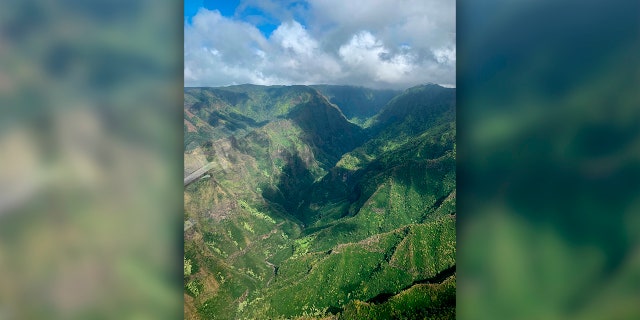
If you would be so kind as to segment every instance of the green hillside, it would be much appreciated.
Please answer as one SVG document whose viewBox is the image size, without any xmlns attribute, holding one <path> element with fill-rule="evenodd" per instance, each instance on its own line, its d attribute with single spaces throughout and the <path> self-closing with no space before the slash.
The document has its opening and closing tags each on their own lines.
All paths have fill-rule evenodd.
<svg viewBox="0 0 640 320">
<path fill-rule="evenodd" d="M 364 128 L 348 120 L 343 106 L 331 102 L 326 92 L 339 92 L 345 88 L 291 86 L 269 87 L 244 85 L 220 88 L 185 88 L 185 176 L 206 164 L 207 173 L 185 187 L 185 319 L 314 319 L 455 318 L 455 90 L 432 85 L 414 87 L 398 94 L 369 118 L 370 127 Z M 382 96 L 389 93 L 366 89 Z"/>
<path fill-rule="evenodd" d="M 342 111 L 349 121 L 362 125 L 368 120 L 379 112 L 390 100 L 401 92 L 396 90 L 378 90 L 360 87 L 350 86 L 328 85 L 314 85 L 309 87 L 316 89 L 328 99 L 332 103 L 338 106 Z"/>
</svg>

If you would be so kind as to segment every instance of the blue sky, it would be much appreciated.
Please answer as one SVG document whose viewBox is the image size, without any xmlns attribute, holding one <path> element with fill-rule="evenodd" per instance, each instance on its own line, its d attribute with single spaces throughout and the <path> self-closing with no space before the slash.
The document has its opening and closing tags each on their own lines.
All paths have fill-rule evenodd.
<svg viewBox="0 0 640 320">
<path fill-rule="evenodd" d="M 241 1 L 239 0 L 184 0 L 185 10 L 185 17 L 189 18 L 195 15 L 199 8 L 203 7 L 210 10 L 218 10 L 225 16 L 232 16 L 235 14 L 236 8 L 240 5 Z"/>
<path fill-rule="evenodd" d="M 365 3 L 341 0 L 202 0 L 198 1 L 184 0 L 185 30 L 185 86 L 220 86 L 247 83 L 268 85 L 281 84 L 345 84 L 381 88 L 404 88 L 423 83 L 431 82 L 455 87 L 455 2 L 448 0 L 369 0 Z"/>
<path fill-rule="evenodd" d="M 271 15 L 265 12 L 259 7 L 254 6 L 241 8 L 241 10 L 236 12 L 241 3 L 241 0 L 184 0 L 184 16 L 186 22 L 191 22 L 192 16 L 193 18 L 201 7 L 210 10 L 218 10 L 222 16 L 233 18 L 244 21 L 261 19 L 261 23 L 255 23 L 256 27 L 267 37 L 277 28 L 280 22 Z"/>
</svg>

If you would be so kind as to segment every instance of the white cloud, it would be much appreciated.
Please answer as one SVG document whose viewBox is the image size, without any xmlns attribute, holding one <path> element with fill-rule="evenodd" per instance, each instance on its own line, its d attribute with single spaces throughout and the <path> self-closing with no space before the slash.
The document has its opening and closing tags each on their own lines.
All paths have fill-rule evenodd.
<svg viewBox="0 0 640 320">
<path fill-rule="evenodd" d="M 350 66 L 353 73 L 362 73 L 363 76 L 374 75 L 375 80 L 388 83 L 394 83 L 402 80 L 402 77 L 407 75 L 413 68 L 411 55 L 402 53 L 390 54 L 388 49 L 384 47 L 381 41 L 377 39 L 368 31 L 362 31 L 352 37 L 350 41 L 339 48 L 339 55 L 346 64 Z M 408 46 L 404 46 L 405 51 Z"/>
<path fill-rule="evenodd" d="M 282 24 L 274 31 L 271 39 L 279 43 L 283 48 L 292 50 L 297 54 L 307 56 L 311 56 L 318 47 L 317 41 L 309 36 L 307 32 L 301 24 L 295 21 L 287 22 Z"/>
<path fill-rule="evenodd" d="M 280 17 L 284 19 L 268 39 L 255 26 L 240 19 L 221 16 L 219 12 L 202 9 L 192 19 L 192 24 L 185 24 L 185 86 L 218 86 L 244 83 L 267 84 L 302 84 L 321 83 L 403 88 L 427 82 L 455 85 L 455 2 L 448 1 L 412 0 L 399 1 L 389 0 L 372 0 L 364 4 L 351 1 L 335 0 L 310 0 L 306 6 L 296 5 L 295 13 L 286 13 L 291 3 L 284 2 L 280 8 L 276 2 L 269 0 L 245 0 L 239 8 L 256 7 L 272 12 L 283 11 Z M 302 15 L 300 22 L 292 17 Z"/>
<path fill-rule="evenodd" d="M 335 59 L 321 49 L 318 41 L 310 35 L 304 27 L 296 21 L 289 21 L 281 24 L 273 33 L 269 41 L 280 46 L 273 48 L 269 62 L 271 63 L 271 68 L 270 72 L 279 74 L 283 77 L 287 76 L 291 79 L 290 83 L 313 83 L 317 81 L 321 81 L 327 77 L 337 77 L 341 72 L 341 67 Z"/>
<path fill-rule="evenodd" d="M 264 76 L 254 67 L 264 59 L 259 52 L 268 50 L 269 44 L 259 30 L 250 24 L 225 18 L 217 11 L 211 11 L 202 9 L 192 18 L 193 24 L 185 24 L 184 68 L 185 86 L 215 86 L 225 84 L 252 82 L 266 84 L 277 79 Z"/>
<path fill-rule="evenodd" d="M 438 48 L 434 50 L 433 49 L 433 53 L 437 62 L 443 64 L 455 64 L 456 58 L 456 51 L 455 47 L 446 47 L 444 48 Z"/>
</svg>

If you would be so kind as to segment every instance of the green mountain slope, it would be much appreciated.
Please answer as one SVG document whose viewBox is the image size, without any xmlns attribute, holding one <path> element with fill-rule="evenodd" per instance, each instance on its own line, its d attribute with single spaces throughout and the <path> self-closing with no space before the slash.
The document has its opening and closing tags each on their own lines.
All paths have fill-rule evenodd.
<svg viewBox="0 0 640 320">
<path fill-rule="evenodd" d="M 191 150 L 195 147 L 213 139 L 217 139 L 245 134 L 255 128 L 265 124 L 270 121 L 288 114 L 291 108 L 307 101 L 317 93 L 314 89 L 304 86 L 292 86 L 288 87 L 278 86 L 269 87 L 249 85 L 242 85 L 219 88 L 185 88 L 185 150 Z"/>
<path fill-rule="evenodd" d="M 299 104 L 290 111 L 287 117 L 293 121 L 303 130 L 305 141 L 314 149 L 315 153 L 322 156 L 322 162 L 331 167 L 339 160 L 342 155 L 360 145 L 364 140 L 363 130 L 358 126 L 347 121 L 340 109 L 333 105 L 323 96 L 319 94 L 315 94 L 306 102 Z"/>
<path fill-rule="evenodd" d="M 363 124 L 370 118 L 374 116 L 394 97 L 400 93 L 400 91 L 394 90 L 376 90 L 367 88 L 351 86 L 327 85 L 312 85 L 311 87 L 316 89 L 326 97 L 332 103 L 338 106 L 350 121 L 359 124 Z"/>
<path fill-rule="evenodd" d="M 411 88 L 395 97 L 370 120 L 371 127 L 365 129 L 348 121 L 343 111 L 318 90 L 303 86 L 267 87 L 245 85 L 225 88 L 185 88 L 185 110 L 201 120 L 214 114 L 239 115 L 216 122 L 185 123 L 185 130 L 202 139 L 185 140 L 185 175 L 206 164 L 207 174 L 185 187 L 185 318 L 199 319 L 328 318 L 353 319 L 417 315 L 450 318 L 455 314 L 455 198 L 455 89 L 427 86 Z"/>
</svg>

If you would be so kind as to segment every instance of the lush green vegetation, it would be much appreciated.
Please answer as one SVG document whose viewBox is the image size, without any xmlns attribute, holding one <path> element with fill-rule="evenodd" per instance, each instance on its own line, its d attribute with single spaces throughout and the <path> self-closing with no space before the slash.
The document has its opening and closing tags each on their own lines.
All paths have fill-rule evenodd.
<svg viewBox="0 0 640 320">
<path fill-rule="evenodd" d="M 324 85 L 314 85 L 310 87 L 317 89 L 332 103 L 339 106 L 347 119 L 352 122 L 362 125 L 368 120 L 379 112 L 390 100 L 401 92 L 394 90 L 376 90 L 367 88 L 350 86 Z"/>
<path fill-rule="evenodd" d="M 353 301 L 346 305 L 339 319 L 417 319 L 455 319 L 455 302 L 456 298 L 455 279 L 455 275 L 438 284 L 418 284 L 411 287 L 392 297 L 387 301 L 378 304 L 374 303 L 369 303 L 358 300 Z"/>
<path fill-rule="evenodd" d="M 208 163 L 207 176 L 188 185 L 185 190 L 185 256 L 184 261 L 185 317 L 206 319 L 325 318 L 337 319 L 386 318 L 455 318 L 455 275 L 426 284 L 455 266 L 455 90 L 432 85 L 420 86 L 398 93 L 350 87 L 314 86 L 267 87 L 244 85 L 221 88 L 185 88 L 185 163 Z M 346 115 L 367 120 L 349 122 Z M 378 105 L 368 110 L 365 101 Z"/>
</svg>

